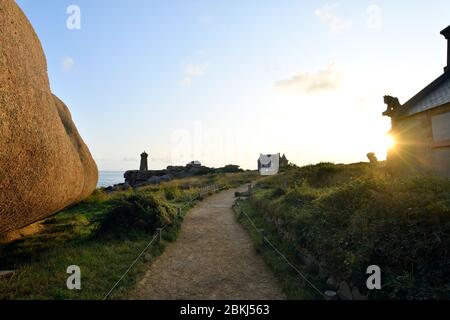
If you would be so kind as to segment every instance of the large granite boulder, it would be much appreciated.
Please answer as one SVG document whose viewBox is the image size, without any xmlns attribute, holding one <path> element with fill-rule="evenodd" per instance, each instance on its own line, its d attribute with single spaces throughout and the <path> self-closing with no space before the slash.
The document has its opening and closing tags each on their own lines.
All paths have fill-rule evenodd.
<svg viewBox="0 0 450 320">
<path fill-rule="evenodd" d="M 72 120 L 68 107 L 51 93 L 48 78 L 46 60 L 41 44 L 31 25 L 14 0 L 0 0 L 0 215 L 0 234 L 26 226 L 85 198 L 95 189 L 98 177 L 97 167 L 88 149 L 81 138 Z"/>
</svg>

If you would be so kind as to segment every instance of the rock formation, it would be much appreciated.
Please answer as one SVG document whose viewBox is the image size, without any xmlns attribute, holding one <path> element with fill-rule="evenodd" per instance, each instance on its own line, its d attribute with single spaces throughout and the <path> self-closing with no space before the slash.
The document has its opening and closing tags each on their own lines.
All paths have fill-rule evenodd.
<svg viewBox="0 0 450 320">
<path fill-rule="evenodd" d="M 125 172 L 124 176 L 126 185 L 130 186 L 135 187 L 143 186 L 151 184 L 158 184 L 162 182 L 166 182 L 175 179 L 180 179 L 188 177 L 195 176 L 210 174 L 215 173 L 218 169 L 211 168 L 203 166 L 194 166 L 190 163 L 184 167 L 182 166 L 170 166 L 163 170 L 149 170 L 145 171 L 139 170 L 132 170 Z M 239 167 L 237 166 L 237 172 L 239 172 Z"/>
<path fill-rule="evenodd" d="M 367 154 L 367 158 L 369 159 L 371 165 L 376 165 L 378 162 L 378 160 L 375 153 L 373 152 L 371 152 Z"/>
<path fill-rule="evenodd" d="M 176 179 L 181 179 L 194 176 L 198 176 L 212 174 L 236 173 L 244 171 L 237 165 L 229 165 L 219 168 L 212 168 L 204 166 L 203 167 L 199 161 L 193 161 L 184 166 L 169 166 L 165 169 L 161 170 L 144 170 L 147 165 L 148 154 L 144 152 L 141 156 L 141 163 L 140 170 L 129 170 L 124 173 L 125 183 L 118 184 L 104 188 L 105 191 L 110 192 L 125 190 L 132 188 L 137 188 L 145 186 L 158 184 Z"/>
<path fill-rule="evenodd" d="M 0 0 L 0 169 L 0 234 L 23 227 L 51 215 L 64 208 L 85 198 L 95 189 L 98 177 L 97 167 L 88 149 L 81 138 L 71 118 L 70 112 L 63 102 L 53 95 L 50 90 L 45 56 L 39 40 L 28 20 L 14 0 Z"/>
</svg>

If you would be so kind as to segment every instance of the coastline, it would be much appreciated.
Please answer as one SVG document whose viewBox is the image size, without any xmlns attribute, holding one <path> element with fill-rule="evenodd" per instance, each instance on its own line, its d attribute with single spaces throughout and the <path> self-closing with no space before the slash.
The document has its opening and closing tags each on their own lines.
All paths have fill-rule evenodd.
<svg viewBox="0 0 450 320">
<path fill-rule="evenodd" d="M 125 171 L 99 171 L 99 178 L 96 189 L 103 188 L 104 188 L 116 185 L 116 184 L 120 184 L 125 182 L 124 175 Z"/>
</svg>

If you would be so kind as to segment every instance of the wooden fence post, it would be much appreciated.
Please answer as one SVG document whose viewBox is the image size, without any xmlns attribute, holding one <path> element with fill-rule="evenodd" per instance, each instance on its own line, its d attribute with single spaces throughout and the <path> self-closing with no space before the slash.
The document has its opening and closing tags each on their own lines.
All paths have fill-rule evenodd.
<svg viewBox="0 0 450 320">
<path fill-rule="evenodd" d="M 241 218 L 243 215 L 242 209 L 238 206 L 237 214 L 237 218 L 238 220 L 241 219 Z"/>
<path fill-rule="evenodd" d="M 325 295 L 325 299 L 328 300 L 337 300 L 337 293 L 334 291 L 329 290 L 324 293 Z"/>
<path fill-rule="evenodd" d="M 260 247 L 263 248 L 265 244 L 265 231 L 264 229 L 260 229 Z"/>
<path fill-rule="evenodd" d="M 157 228 L 157 232 L 159 233 L 158 239 L 158 243 L 161 243 L 162 241 L 162 230 L 164 229 L 160 228 Z"/>
</svg>

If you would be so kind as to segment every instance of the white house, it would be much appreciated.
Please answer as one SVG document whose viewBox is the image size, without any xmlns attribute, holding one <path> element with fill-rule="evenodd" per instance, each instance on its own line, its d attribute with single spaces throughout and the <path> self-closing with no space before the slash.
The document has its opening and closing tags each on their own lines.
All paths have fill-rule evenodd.
<svg viewBox="0 0 450 320">
<path fill-rule="evenodd" d="M 277 154 L 260 154 L 260 156 L 258 160 L 258 170 L 262 176 L 267 176 L 278 174 L 280 162 L 280 155 L 279 153 Z"/>
</svg>

